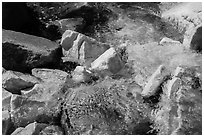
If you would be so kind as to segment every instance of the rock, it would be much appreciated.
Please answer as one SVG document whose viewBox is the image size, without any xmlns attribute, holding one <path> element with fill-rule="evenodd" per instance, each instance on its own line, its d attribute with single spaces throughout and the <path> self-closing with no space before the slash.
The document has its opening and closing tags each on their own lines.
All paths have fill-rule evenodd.
<svg viewBox="0 0 204 137">
<path fill-rule="evenodd" d="M 91 80 L 91 75 L 92 75 L 90 71 L 86 70 L 85 67 L 81 66 L 77 66 L 75 70 L 74 70 L 72 74 L 72 78 L 76 83 L 85 82 L 90 82 Z"/>
<path fill-rule="evenodd" d="M 16 129 L 11 135 L 39 135 L 39 134 L 41 131 L 42 130 L 47 126 L 49 125 L 40 123 L 33 122 L 35 123 L 32 123 L 28 125 L 24 128 L 21 127 Z"/>
<path fill-rule="evenodd" d="M 196 31 L 192 37 L 192 39 L 190 45 L 190 49 L 194 50 L 198 52 L 202 52 L 202 27 L 198 27 Z"/>
<path fill-rule="evenodd" d="M 35 84 L 40 83 L 40 80 L 35 77 L 32 76 L 28 74 L 24 74 L 19 72 L 13 71 L 5 71 L 7 72 L 3 73 L 2 78 L 2 87 L 10 92 L 14 94 L 20 94 L 20 90 L 28 88 L 33 87 Z"/>
<path fill-rule="evenodd" d="M 67 77 L 69 76 L 68 73 L 65 72 L 57 69 L 45 69 L 35 68 L 33 69 L 32 70 L 32 75 L 41 79 L 45 82 L 53 82 L 51 81 L 58 83 L 58 82 L 62 83 L 66 81 Z"/>
<path fill-rule="evenodd" d="M 178 41 L 176 41 L 166 37 L 162 38 L 162 40 L 158 43 L 161 45 L 173 45 L 178 44 L 176 45 L 180 45 L 182 44 Z"/>
<path fill-rule="evenodd" d="M 143 90 L 141 94 L 143 95 L 141 96 L 148 97 L 149 97 L 153 95 L 157 92 L 158 89 L 161 85 L 164 80 L 164 78 L 169 74 L 166 71 L 166 70 L 165 66 L 161 65 L 158 68 L 152 75 L 149 79 Z"/>
<path fill-rule="evenodd" d="M 58 110 L 55 109 L 54 106 L 52 106 L 46 102 L 35 101 L 25 97 L 17 95 L 12 95 L 11 102 L 11 118 L 13 123 L 16 128 L 20 127 L 24 127 L 33 122 L 46 123 L 52 123 L 58 121 Z"/>
<path fill-rule="evenodd" d="M 4 111 L 2 111 L 2 134 L 5 135 L 11 134 L 15 129 L 14 130 L 13 124 L 11 120 L 11 118 L 8 110 Z"/>
<path fill-rule="evenodd" d="M 62 51 L 58 44 L 47 39 L 30 35 L 18 32 L 11 31 L 7 30 L 3 30 L 2 33 L 2 65 L 5 69 L 9 70 L 13 70 L 21 72 L 29 72 L 30 74 L 31 69 L 36 68 L 44 67 L 49 68 L 56 68 L 58 65 L 60 61 L 62 55 Z"/>
<path fill-rule="evenodd" d="M 156 127 L 159 131 L 159 134 L 163 134 L 168 135 L 166 134 L 179 135 L 193 135 L 197 134 L 201 135 L 202 133 L 202 92 L 200 80 L 195 74 L 196 69 L 187 67 L 181 67 L 176 70 L 175 74 L 180 74 L 178 75 L 174 75 L 173 78 L 166 83 L 159 107 L 160 108 L 156 110 L 155 119 L 155 123 Z"/>
<path fill-rule="evenodd" d="M 162 14 L 162 18 L 167 20 L 168 22 L 172 22 L 180 31 L 180 32 L 184 31 L 184 34 L 183 45 L 189 48 L 190 48 L 191 42 L 193 39 L 193 37 L 199 27 L 202 27 L 202 3 L 198 2 L 189 2 L 185 3 L 181 3 L 176 6 L 173 7 L 163 13 Z M 203 36 L 198 36 L 200 37 L 198 41 L 197 41 L 195 45 L 200 45 L 201 37 Z"/>
<path fill-rule="evenodd" d="M 12 94 L 13 93 L 11 93 L 3 88 L 2 89 L 2 111 L 10 110 L 10 102 Z"/>
<path fill-rule="evenodd" d="M 102 135 L 106 134 L 110 135 L 123 134 L 147 134 L 148 130 L 150 130 L 149 126 L 146 112 L 148 113 L 148 110 L 145 104 L 141 103 L 142 100 L 136 99 L 133 94 L 129 93 L 132 89 L 128 90 L 128 85 L 125 85 L 122 81 L 110 80 L 105 80 L 95 85 L 75 87 L 76 88 L 70 88 L 65 97 L 65 101 L 63 107 L 63 111 L 61 120 L 62 126 L 65 130 L 67 134 L 73 135 L 77 134 L 82 135 L 80 134 L 87 135 Z"/>
<path fill-rule="evenodd" d="M 86 65 L 89 66 L 92 61 L 93 61 L 102 54 L 110 47 L 109 45 L 98 42 L 96 40 L 79 33 L 74 31 L 68 30 L 62 35 L 61 43 L 63 52 L 63 55 L 68 58 L 66 60 L 76 62 L 82 65 Z"/>
<path fill-rule="evenodd" d="M 117 53 L 114 48 L 111 48 L 109 49 L 105 52 L 93 62 L 92 61 L 90 70 L 97 71 L 97 72 L 102 71 L 102 73 L 107 71 L 109 73 L 115 74 L 121 70 L 124 66 L 124 64 Z"/>
<path fill-rule="evenodd" d="M 50 125 L 52 126 L 48 126 L 42 130 L 39 134 L 40 135 L 63 135 L 63 133 L 62 129 L 58 126 Z"/>
</svg>

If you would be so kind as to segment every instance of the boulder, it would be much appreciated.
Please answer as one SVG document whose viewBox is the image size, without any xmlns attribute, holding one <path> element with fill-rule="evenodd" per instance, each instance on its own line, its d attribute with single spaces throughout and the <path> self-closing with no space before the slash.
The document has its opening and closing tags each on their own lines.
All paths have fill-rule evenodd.
<svg viewBox="0 0 204 137">
<path fill-rule="evenodd" d="M 85 69 L 85 67 L 81 66 L 77 66 L 76 68 L 72 73 L 72 78 L 76 83 L 85 82 L 90 82 L 91 80 L 91 76 L 92 76 L 91 72 Z"/>
<path fill-rule="evenodd" d="M 10 104 L 12 93 L 11 93 L 3 88 L 2 89 L 2 111 L 9 110 L 10 110 Z"/>
<path fill-rule="evenodd" d="M 2 134 L 5 135 L 11 134 L 15 129 L 11 120 L 11 118 L 10 114 L 8 110 L 4 111 L 2 111 Z"/>
<path fill-rule="evenodd" d="M 24 128 L 20 127 L 15 130 L 11 135 L 39 135 L 39 134 L 41 131 L 42 130 L 49 125 L 40 123 L 33 122 L 35 123 L 32 123 L 28 125 Z"/>
<path fill-rule="evenodd" d="M 29 72 L 30 74 L 31 69 L 39 67 L 53 68 L 57 67 L 60 61 L 62 55 L 62 51 L 59 45 L 58 44 L 47 39 L 30 35 L 18 32 L 16 32 L 8 30 L 3 30 L 2 33 L 2 65 L 5 69 L 10 70 L 15 70 L 21 72 Z"/>
<path fill-rule="evenodd" d="M 148 113 L 148 108 L 143 103 L 139 102 L 143 100 L 135 97 L 132 92 L 132 88 L 128 89 L 128 84 L 126 85 L 123 81 L 109 80 L 105 80 L 101 82 L 93 86 L 93 85 L 86 86 L 82 85 L 80 87 L 70 88 L 65 97 L 65 101 L 63 107 L 63 111 L 61 119 L 62 126 L 65 130 L 66 134 L 75 135 L 75 134 L 84 135 L 101 135 L 108 134 L 106 135 L 127 134 L 147 134 L 150 129 L 146 112 Z"/>
<path fill-rule="evenodd" d="M 171 46 L 176 45 L 180 45 L 182 44 L 178 41 L 176 41 L 166 37 L 162 38 L 162 40 L 158 43 L 161 45 L 173 45 Z"/>
<path fill-rule="evenodd" d="M 28 74 L 24 74 L 20 72 L 12 71 L 5 71 L 7 72 L 3 73 L 2 78 L 2 87 L 10 92 L 14 94 L 20 94 L 20 90 L 33 87 L 35 84 L 40 83 L 40 79 L 39 79 Z"/>
<path fill-rule="evenodd" d="M 121 70 L 124 66 L 124 64 L 117 53 L 114 48 L 110 48 L 94 61 L 91 63 L 91 67 L 90 70 L 96 71 L 101 73 L 106 72 L 110 73 L 115 74 Z M 100 72 L 101 71 L 103 72 Z"/>
<path fill-rule="evenodd" d="M 157 69 L 152 75 L 149 79 L 143 90 L 141 94 L 142 94 L 143 97 L 149 97 L 155 94 L 158 90 L 161 85 L 164 81 L 164 79 L 167 75 L 168 76 L 167 70 L 166 70 L 165 66 L 161 65 L 157 68 Z"/>
<path fill-rule="evenodd" d="M 11 118 L 13 123 L 16 128 L 20 127 L 24 127 L 33 122 L 46 123 L 56 123 L 56 121 L 59 121 L 58 116 L 59 111 L 55 108 L 47 103 L 47 102 L 31 100 L 31 99 L 22 96 L 16 95 L 12 95 L 11 102 Z M 57 107 L 56 105 L 55 107 Z"/>
<path fill-rule="evenodd" d="M 159 134 L 163 134 L 165 135 L 169 134 L 174 135 L 201 135 L 202 133 L 202 96 L 201 79 L 200 79 L 195 75 L 196 69 L 187 67 L 181 67 L 176 69 L 176 71 L 172 78 L 168 81 L 164 87 L 164 93 L 162 96 L 161 101 L 155 115 L 155 126 L 156 128 L 159 132 Z"/>
<path fill-rule="evenodd" d="M 107 50 L 110 46 L 106 44 L 98 42 L 96 40 L 79 33 L 74 31 L 68 30 L 62 35 L 62 37 L 61 42 L 63 54 L 67 59 L 67 61 L 71 61 L 76 62 L 80 64 L 89 66 L 92 61 L 93 61 Z"/>
<path fill-rule="evenodd" d="M 40 135 L 63 135 L 63 130 L 58 126 L 50 125 L 52 126 L 48 126 L 46 127 L 42 130 L 41 131 L 39 134 Z"/>
</svg>

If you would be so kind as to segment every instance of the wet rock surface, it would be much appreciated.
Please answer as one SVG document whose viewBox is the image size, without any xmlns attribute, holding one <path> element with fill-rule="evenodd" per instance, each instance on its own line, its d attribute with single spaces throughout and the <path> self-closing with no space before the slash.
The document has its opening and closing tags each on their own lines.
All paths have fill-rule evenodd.
<svg viewBox="0 0 204 137">
<path fill-rule="evenodd" d="M 202 35 L 201 3 L 186 3 L 158 2 L 154 3 L 138 2 L 119 3 L 115 2 L 106 3 L 94 2 L 58 2 L 50 3 L 44 2 L 10 3 L 4 2 L 3 7 L 2 58 L 2 134 L 7 135 L 193 135 L 202 134 Z M 10 18 L 13 13 L 16 18 Z M 14 13 L 17 7 L 19 10 Z"/>
</svg>

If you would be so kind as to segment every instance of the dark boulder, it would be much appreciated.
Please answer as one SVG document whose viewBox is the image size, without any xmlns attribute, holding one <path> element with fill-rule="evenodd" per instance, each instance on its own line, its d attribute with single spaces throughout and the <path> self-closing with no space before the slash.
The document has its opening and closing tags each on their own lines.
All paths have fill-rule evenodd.
<svg viewBox="0 0 204 137">
<path fill-rule="evenodd" d="M 197 51 L 198 52 L 202 52 L 202 27 L 199 27 L 196 32 L 193 36 L 193 37 L 190 44 L 190 48 L 193 50 Z"/>
<path fill-rule="evenodd" d="M 43 67 L 50 68 L 57 68 L 59 64 L 62 55 L 62 51 L 60 47 L 57 43 L 51 41 L 44 38 L 34 36 L 25 34 L 23 33 L 6 30 L 3 30 L 2 33 L 2 64 L 5 69 L 10 70 L 15 70 L 21 72 L 26 72 L 30 73 L 32 69 L 37 67 L 39 68 Z"/>
</svg>

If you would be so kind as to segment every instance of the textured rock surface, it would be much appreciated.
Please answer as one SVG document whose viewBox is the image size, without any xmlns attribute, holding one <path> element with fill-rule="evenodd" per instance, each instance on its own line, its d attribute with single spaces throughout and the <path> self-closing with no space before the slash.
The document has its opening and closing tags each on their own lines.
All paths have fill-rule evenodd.
<svg viewBox="0 0 204 137">
<path fill-rule="evenodd" d="M 55 126 L 51 125 L 52 126 L 48 126 L 43 129 L 39 134 L 40 135 L 63 135 L 63 131 L 62 130 L 59 126 Z"/>
<path fill-rule="evenodd" d="M 21 72 L 30 72 L 31 68 L 42 67 L 55 68 L 58 63 L 59 65 L 59 63 L 62 53 L 61 49 L 56 43 L 46 39 L 18 32 L 11 31 L 7 30 L 3 30 L 2 33 L 2 60 L 2 64 L 5 69 L 14 70 Z"/>
<path fill-rule="evenodd" d="M 41 80 L 28 74 L 24 74 L 20 72 L 12 71 L 5 71 L 7 72 L 3 73 L 2 78 L 2 87 L 10 92 L 14 94 L 20 94 L 20 90 L 33 87 L 36 84 L 41 82 Z"/>
<path fill-rule="evenodd" d="M 30 123 L 35 122 L 35 121 L 41 123 L 51 123 L 56 122 L 57 117 L 58 115 L 58 111 L 53 109 L 56 109 L 51 107 L 53 106 L 49 106 L 46 102 L 42 102 L 29 99 L 28 98 L 17 95 L 13 95 L 11 99 L 11 118 L 16 128 L 20 127 L 24 127 Z"/>
<path fill-rule="evenodd" d="M 68 73 L 65 72 L 57 69 L 46 69 L 34 68 L 36 69 L 32 69 L 32 75 L 41 79 L 45 82 L 53 82 L 60 83 L 58 82 L 62 83 L 65 82 L 68 76 L 69 76 Z"/>
<path fill-rule="evenodd" d="M 16 129 L 11 135 L 39 135 L 39 134 L 41 131 L 42 130 L 49 125 L 45 124 L 44 124 L 33 122 L 35 123 L 32 123 L 28 125 L 24 128 L 21 127 Z"/>
<path fill-rule="evenodd" d="M 187 135 L 191 135 L 202 134 L 202 98 L 201 79 L 200 79 L 196 76 L 196 72 L 195 68 L 188 68 L 183 67 L 185 68 L 178 68 L 177 71 L 171 80 L 168 81 L 164 90 L 164 94 L 162 96 L 162 100 L 161 100 L 159 109 L 156 112 L 155 117 L 156 115 L 155 121 L 156 127 L 157 127 L 160 134 L 166 134 Z"/>
<path fill-rule="evenodd" d="M 91 67 L 90 69 L 94 71 L 98 71 L 97 72 L 101 71 L 100 73 L 106 72 L 106 71 L 110 73 L 115 74 L 121 70 L 124 66 L 124 64 L 117 53 L 114 48 L 111 48 L 109 49 L 105 52 L 93 62 L 91 63 Z"/>
<path fill-rule="evenodd" d="M 85 65 L 89 66 L 91 62 L 101 55 L 103 53 L 110 47 L 109 45 L 98 42 L 96 40 L 79 33 L 74 31 L 68 30 L 62 35 L 61 43 L 63 50 L 63 54 L 66 58 L 67 56 L 67 60 L 77 62 L 81 64 L 85 64 Z"/>
<path fill-rule="evenodd" d="M 65 97 L 65 101 L 63 109 L 62 122 L 61 122 L 67 134 L 95 134 L 93 135 L 102 134 L 145 134 L 150 127 L 149 126 L 147 115 L 146 116 L 147 109 L 144 104 L 141 104 L 138 97 L 134 98 L 133 93 L 129 93 L 126 85 L 122 82 L 112 80 L 108 80 L 99 83 L 99 84 L 92 86 L 85 86 L 87 87 L 82 86 L 77 88 L 69 89 L 68 93 Z"/>
</svg>

